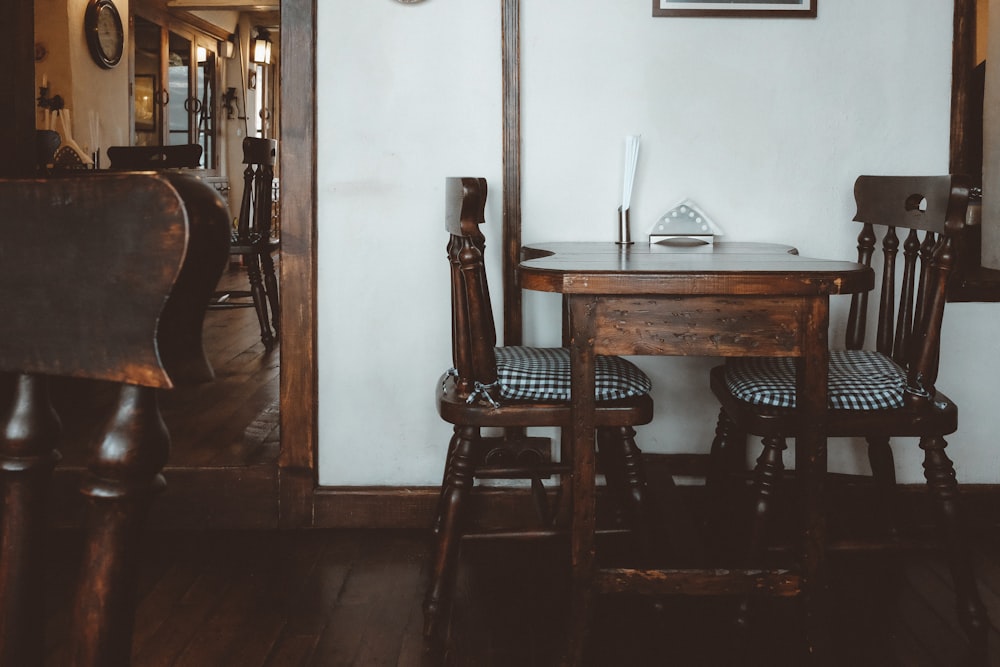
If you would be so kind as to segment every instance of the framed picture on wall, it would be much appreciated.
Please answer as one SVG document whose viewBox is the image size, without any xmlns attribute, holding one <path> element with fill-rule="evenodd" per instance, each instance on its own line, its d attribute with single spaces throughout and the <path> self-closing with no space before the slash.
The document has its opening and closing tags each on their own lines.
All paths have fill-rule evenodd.
<svg viewBox="0 0 1000 667">
<path fill-rule="evenodd" d="M 768 17 L 815 17 L 817 0 L 653 0 L 653 16 L 692 17 Z"/>
</svg>

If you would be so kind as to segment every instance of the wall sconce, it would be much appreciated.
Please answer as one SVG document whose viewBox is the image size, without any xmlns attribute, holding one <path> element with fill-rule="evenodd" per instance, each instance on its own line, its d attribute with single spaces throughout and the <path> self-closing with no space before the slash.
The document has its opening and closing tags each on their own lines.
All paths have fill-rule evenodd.
<svg viewBox="0 0 1000 667">
<path fill-rule="evenodd" d="M 227 119 L 233 119 L 236 112 L 235 106 L 236 104 L 236 87 L 228 87 L 226 91 L 222 96 L 222 104 L 227 114 Z"/>
<path fill-rule="evenodd" d="M 251 55 L 251 60 L 256 63 L 261 64 L 270 64 L 271 60 L 271 45 L 270 34 L 268 30 L 257 26 L 257 36 L 253 41 Z"/>
<path fill-rule="evenodd" d="M 235 53 L 234 35 L 230 35 L 226 40 L 218 40 L 218 51 L 220 56 L 226 59 L 232 59 Z"/>
</svg>

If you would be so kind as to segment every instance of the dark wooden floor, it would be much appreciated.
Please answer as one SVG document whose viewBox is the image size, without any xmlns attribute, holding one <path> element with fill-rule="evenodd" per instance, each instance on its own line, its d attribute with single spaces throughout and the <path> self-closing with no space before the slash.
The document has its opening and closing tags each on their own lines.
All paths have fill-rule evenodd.
<svg viewBox="0 0 1000 667">
<path fill-rule="evenodd" d="M 255 666 L 442 665 L 441 656 L 427 650 L 421 638 L 421 603 L 428 551 L 426 534 L 392 532 L 334 531 L 191 532 L 153 531 L 145 542 L 134 647 L 134 666 L 166 665 L 251 667 Z M 833 665 L 954 667 L 961 664 L 966 646 L 952 610 L 950 579 L 940 557 L 928 551 L 878 555 L 833 556 L 831 629 L 834 645 Z M 567 581 L 564 575 L 565 545 L 555 540 L 537 542 L 479 539 L 464 542 L 448 664 L 503 667 L 552 665 L 559 641 Z M 730 621 L 735 602 L 725 598 L 660 600 L 601 597 L 597 625 L 592 633 L 590 656 L 592 665 L 804 665 L 797 651 L 801 630 L 795 601 L 779 600 L 756 606 L 751 640 L 743 640 Z M 59 651 L 78 542 L 75 533 L 63 532 L 54 537 L 50 567 L 49 665 L 60 666 Z M 1000 618 L 1000 541 L 987 537 L 978 541 L 977 566 L 983 596 L 995 622 Z M 1000 664 L 1000 636 L 992 630 L 993 664 Z"/>
</svg>

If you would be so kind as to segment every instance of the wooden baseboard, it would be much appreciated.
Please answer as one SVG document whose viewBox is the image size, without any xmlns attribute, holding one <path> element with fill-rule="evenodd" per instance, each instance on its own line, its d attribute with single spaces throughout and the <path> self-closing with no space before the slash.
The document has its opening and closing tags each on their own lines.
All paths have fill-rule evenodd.
<svg viewBox="0 0 1000 667">
<path fill-rule="evenodd" d="M 438 491 L 437 487 L 317 487 L 310 470 L 279 469 L 273 463 L 255 466 L 204 468 L 167 467 L 167 491 L 153 503 L 149 523 L 152 529 L 272 529 L 389 529 L 428 530 L 436 510 Z M 476 525 L 487 528 L 508 525 L 522 517 L 533 517 L 533 502 L 528 489 L 476 489 L 471 514 L 477 517 Z M 83 504 L 77 490 L 83 469 L 69 467 L 55 470 L 50 508 L 55 527 L 81 526 Z M 973 529 L 1000 526 L 1000 485 L 962 485 L 962 497 Z M 925 487 L 921 484 L 900 486 L 900 505 L 905 516 L 919 520 L 933 515 Z M 647 464 L 647 474 L 655 489 L 669 471 L 677 473 L 677 467 L 654 456 Z M 702 486 L 678 486 L 683 498 L 697 503 Z M 862 489 L 864 483 L 833 474 L 830 479 L 839 487 L 855 485 Z M 685 460 L 685 472 L 697 477 L 701 467 L 700 461 Z"/>
<path fill-rule="evenodd" d="M 259 466 L 194 468 L 168 467 L 164 472 L 168 488 L 153 502 L 148 522 L 149 527 L 158 529 L 269 529 L 278 527 L 277 470 L 272 464 Z M 84 501 L 77 491 L 85 469 L 78 467 L 57 468 L 53 476 L 50 512 L 54 527 L 77 527 L 83 525 Z"/>
</svg>

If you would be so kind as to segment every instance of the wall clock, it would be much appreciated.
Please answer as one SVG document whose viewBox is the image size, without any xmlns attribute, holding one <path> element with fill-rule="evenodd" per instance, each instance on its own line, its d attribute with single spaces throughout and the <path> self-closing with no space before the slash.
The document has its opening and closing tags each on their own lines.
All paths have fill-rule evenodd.
<svg viewBox="0 0 1000 667">
<path fill-rule="evenodd" d="M 124 49 L 124 32 L 122 20 L 118 10 L 113 0 L 90 0 L 85 13 L 84 24 L 87 42 L 94 61 L 101 67 L 111 69 L 121 61 Z"/>
</svg>

